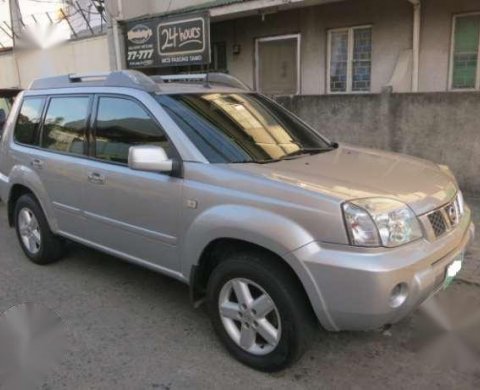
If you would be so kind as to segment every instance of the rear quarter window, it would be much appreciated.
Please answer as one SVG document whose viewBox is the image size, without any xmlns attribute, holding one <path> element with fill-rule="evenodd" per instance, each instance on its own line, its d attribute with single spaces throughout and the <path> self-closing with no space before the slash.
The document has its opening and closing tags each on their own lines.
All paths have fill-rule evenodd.
<svg viewBox="0 0 480 390">
<path fill-rule="evenodd" d="M 14 133 L 14 138 L 16 142 L 26 145 L 38 145 L 38 131 L 45 102 L 45 98 L 34 98 L 26 97 L 22 103 L 22 104 L 15 128 Z"/>
</svg>

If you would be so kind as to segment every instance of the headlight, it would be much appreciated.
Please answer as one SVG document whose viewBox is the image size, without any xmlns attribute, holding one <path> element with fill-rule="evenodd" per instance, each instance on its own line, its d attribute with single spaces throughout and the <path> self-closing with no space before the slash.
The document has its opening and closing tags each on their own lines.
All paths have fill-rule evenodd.
<svg viewBox="0 0 480 390">
<path fill-rule="evenodd" d="M 422 231 L 418 221 L 414 213 L 407 205 L 395 200 L 384 198 L 369 198 L 346 202 L 343 206 L 344 216 L 347 230 L 351 244 L 356 246 L 371 247 L 396 247 L 423 237 Z"/>
</svg>

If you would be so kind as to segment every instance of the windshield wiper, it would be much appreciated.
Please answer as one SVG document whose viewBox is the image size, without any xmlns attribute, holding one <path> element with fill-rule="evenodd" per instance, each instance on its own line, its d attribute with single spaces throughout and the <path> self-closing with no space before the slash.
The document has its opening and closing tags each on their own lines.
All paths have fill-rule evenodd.
<svg viewBox="0 0 480 390">
<path fill-rule="evenodd" d="M 300 149 L 285 156 L 280 159 L 281 160 L 289 159 L 292 157 L 296 157 L 304 155 L 313 155 L 328 152 L 338 148 L 338 144 L 331 144 L 327 147 L 317 148 L 306 148 Z"/>
<path fill-rule="evenodd" d="M 300 156 L 307 155 L 313 155 L 328 152 L 336 149 L 339 147 L 338 143 L 332 142 L 327 147 L 311 148 L 304 148 L 286 155 L 280 158 L 275 159 L 259 160 L 241 160 L 230 162 L 232 164 L 244 164 L 248 163 L 261 164 L 265 164 L 278 162 L 295 158 Z"/>
<path fill-rule="evenodd" d="M 278 159 L 273 159 L 269 160 L 240 160 L 228 162 L 230 164 L 265 164 L 267 163 L 281 161 Z"/>
</svg>

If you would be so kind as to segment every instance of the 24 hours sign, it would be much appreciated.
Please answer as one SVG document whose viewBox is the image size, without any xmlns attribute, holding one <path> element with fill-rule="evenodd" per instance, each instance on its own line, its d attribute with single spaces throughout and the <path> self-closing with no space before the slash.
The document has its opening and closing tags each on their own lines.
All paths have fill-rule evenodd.
<svg viewBox="0 0 480 390">
<path fill-rule="evenodd" d="M 129 68 L 159 67 L 206 64 L 210 63 L 210 34 L 208 13 L 196 13 L 173 18 L 160 18 L 128 23 L 126 36 L 127 46 L 127 64 Z"/>
</svg>

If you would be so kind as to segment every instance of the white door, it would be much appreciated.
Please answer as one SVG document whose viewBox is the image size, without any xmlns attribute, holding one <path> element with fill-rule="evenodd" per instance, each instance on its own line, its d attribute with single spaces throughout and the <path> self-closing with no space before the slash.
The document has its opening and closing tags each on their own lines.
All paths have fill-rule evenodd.
<svg viewBox="0 0 480 390">
<path fill-rule="evenodd" d="M 268 95 L 294 95 L 300 93 L 300 34 L 288 35 L 256 39 L 256 86 L 259 91 Z"/>
</svg>

